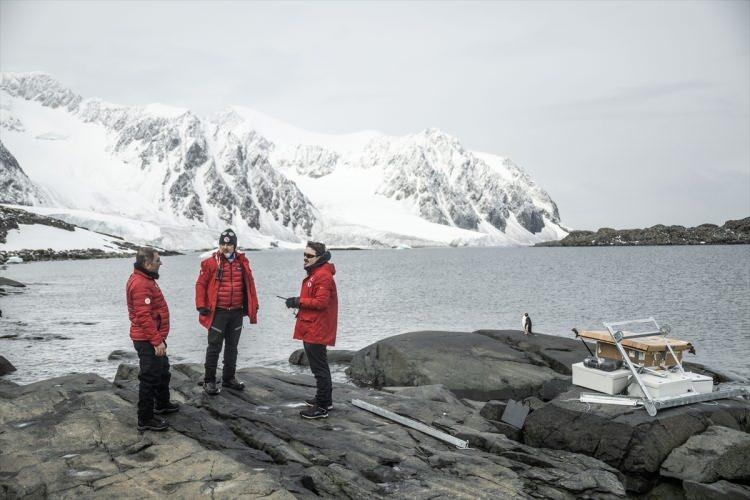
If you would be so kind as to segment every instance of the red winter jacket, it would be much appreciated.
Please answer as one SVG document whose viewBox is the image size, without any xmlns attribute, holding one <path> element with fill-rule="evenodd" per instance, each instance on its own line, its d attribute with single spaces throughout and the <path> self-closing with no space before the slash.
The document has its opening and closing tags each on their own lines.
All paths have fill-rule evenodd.
<svg viewBox="0 0 750 500">
<path fill-rule="evenodd" d="M 231 262 L 222 255 L 219 260 L 222 271 L 222 278 L 219 282 L 216 307 L 224 309 L 236 309 L 244 307 L 244 281 L 242 264 L 237 258 Z"/>
<path fill-rule="evenodd" d="M 304 342 L 331 346 L 335 345 L 337 326 L 338 300 L 336 284 L 333 278 L 335 271 L 335 266 L 329 262 L 316 268 L 303 280 L 300 295 L 300 303 L 293 338 Z"/>
<path fill-rule="evenodd" d="M 137 341 L 149 341 L 152 345 L 157 346 L 167 338 L 170 329 L 169 310 L 165 299 L 154 278 L 148 275 L 139 269 L 135 269 L 126 285 L 126 295 L 129 317 L 131 323 L 130 334 L 131 339 Z"/>
<path fill-rule="evenodd" d="M 219 266 L 224 263 L 229 264 L 221 252 L 217 251 L 210 257 L 202 261 L 198 278 L 195 287 L 195 301 L 197 309 L 208 308 L 211 312 L 206 315 L 199 315 L 199 323 L 209 330 L 213 321 L 219 300 L 219 293 L 226 294 L 231 293 L 231 282 L 226 265 L 220 280 L 218 274 Z M 243 306 L 247 315 L 250 319 L 250 323 L 257 323 L 257 313 L 259 306 L 255 285 L 249 262 L 243 253 L 235 252 L 236 257 L 233 266 L 240 266 L 245 288 L 244 298 L 245 302 Z M 232 272 L 237 272 L 235 267 Z M 230 287 L 226 286 L 229 281 Z"/>
</svg>

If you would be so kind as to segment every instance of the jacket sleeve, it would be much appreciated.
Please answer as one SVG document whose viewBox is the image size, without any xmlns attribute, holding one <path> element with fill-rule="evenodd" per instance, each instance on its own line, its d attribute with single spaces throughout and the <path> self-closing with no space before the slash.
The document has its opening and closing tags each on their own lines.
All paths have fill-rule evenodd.
<svg viewBox="0 0 750 500">
<path fill-rule="evenodd" d="M 205 260 L 201 265 L 198 277 L 195 286 L 195 299 L 196 309 L 207 307 L 207 288 L 211 275 L 208 264 Z"/>
<path fill-rule="evenodd" d="M 333 278 L 328 275 L 324 275 L 319 280 L 317 284 L 314 288 L 313 297 L 300 297 L 300 309 L 324 310 L 328 305 L 330 300 L 333 284 Z"/>
<path fill-rule="evenodd" d="M 254 310 L 247 311 L 249 316 L 251 324 L 257 324 L 257 313 L 259 309 L 259 305 L 256 288 L 252 272 L 248 265 L 246 279 L 248 279 L 248 287 L 250 291 L 250 297 L 248 297 L 249 307 Z"/>
<path fill-rule="evenodd" d="M 132 287 L 130 300 L 133 305 L 134 317 L 134 321 L 141 330 L 148 336 L 149 340 L 152 345 L 158 345 L 163 341 L 163 337 L 157 330 L 156 324 L 151 314 L 152 304 L 154 298 L 153 294 L 147 285 L 140 284 Z"/>
</svg>

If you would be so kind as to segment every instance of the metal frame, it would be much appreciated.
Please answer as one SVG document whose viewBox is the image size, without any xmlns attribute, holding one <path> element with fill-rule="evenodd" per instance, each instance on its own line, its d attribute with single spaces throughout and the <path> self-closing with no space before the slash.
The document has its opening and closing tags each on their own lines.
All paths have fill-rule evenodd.
<svg viewBox="0 0 750 500">
<path fill-rule="evenodd" d="M 672 356 L 680 373 L 686 375 L 682 364 L 666 338 L 671 329 L 667 326 L 661 327 L 653 317 L 644 319 L 615 322 L 603 322 L 625 362 L 639 386 L 643 394 L 642 398 L 607 396 L 592 394 L 582 394 L 579 399 L 581 402 L 633 406 L 643 405 L 650 417 L 656 416 L 659 409 L 667 408 L 701 402 L 746 395 L 750 395 L 750 387 L 736 387 L 714 391 L 710 393 L 697 393 L 691 379 L 689 392 L 681 395 L 654 399 L 639 375 L 644 371 L 659 376 L 666 376 L 646 367 L 635 364 L 630 360 L 622 344 L 623 340 L 659 335 L 665 337 L 665 342 L 669 352 Z M 630 324 L 640 324 L 653 323 L 655 330 L 629 334 L 618 327 Z"/>
</svg>

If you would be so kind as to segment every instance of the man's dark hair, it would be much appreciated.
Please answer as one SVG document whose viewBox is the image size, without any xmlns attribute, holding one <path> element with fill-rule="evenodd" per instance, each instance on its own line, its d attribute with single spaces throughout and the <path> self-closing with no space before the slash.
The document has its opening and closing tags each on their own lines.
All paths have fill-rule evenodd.
<svg viewBox="0 0 750 500">
<path fill-rule="evenodd" d="M 324 254 L 326 251 L 326 246 L 324 243 L 312 241 L 308 241 L 306 246 L 316 251 L 316 256 L 320 256 Z"/>
<path fill-rule="evenodd" d="M 142 267 L 146 264 L 150 263 L 154 260 L 157 253 L 156 249 L 149 247 L 140 247 L 136 254 L 136 265 Z"/>
</svg>

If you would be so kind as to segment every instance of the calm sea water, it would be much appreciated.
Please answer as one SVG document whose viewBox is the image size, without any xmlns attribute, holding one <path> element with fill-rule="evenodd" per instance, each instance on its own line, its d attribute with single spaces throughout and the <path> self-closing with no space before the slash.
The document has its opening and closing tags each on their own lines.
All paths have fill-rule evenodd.
<svg viewBox="0 0 750 500">
<path fill-rule="evenodd" d="M 750 246 L 707 246 L 701 247 L 591 248 L 487 248 L 344 251 L 333 251 L 340 302 L 338 349 L 358 349 L 384 337 L 410 331 L 433 329 L 469 331 L 479 329 L 519 329 L 522 313 L 529 312 L 537 332 L 571 337 L 570 327 L 603 329 L 602 322 L 653 316 L 672 327 L 672 336 L 693 341 L 698 353 L 692 360 L 750 379 Z M 19 369 L 9 379 L 23 384 L 72 372 L 95 372 L 112 379 L 119 362 L 106 360 L 114 349 L 132 350 L 123 286 L 132 270 L 131 259 L 102 260 L 49 262 L 9 265 L 0 275 L 28 284 L 24 290 L 0 298 L 0 336 L 19 335 L 12 339 L 0 339 L 0 352 Z M 258 365 L 293 370 L 286 361 L 290 353 L 302 345 L 291 338 L 295 317 L 275 295 L 297 295 L 302 277 L 302 251 L 250 251 L 261 306 L 258 326 L 246 322 L 240 344 L 238 365 L 242 367 Z M 198 254 L 163 258 L 160 283 L 173 315 L 168 351 L 173 362 L 203 362 L 207 333 L 198 323 L 194 303 L 194 285 L 200 261 Z"/>
</svg>

